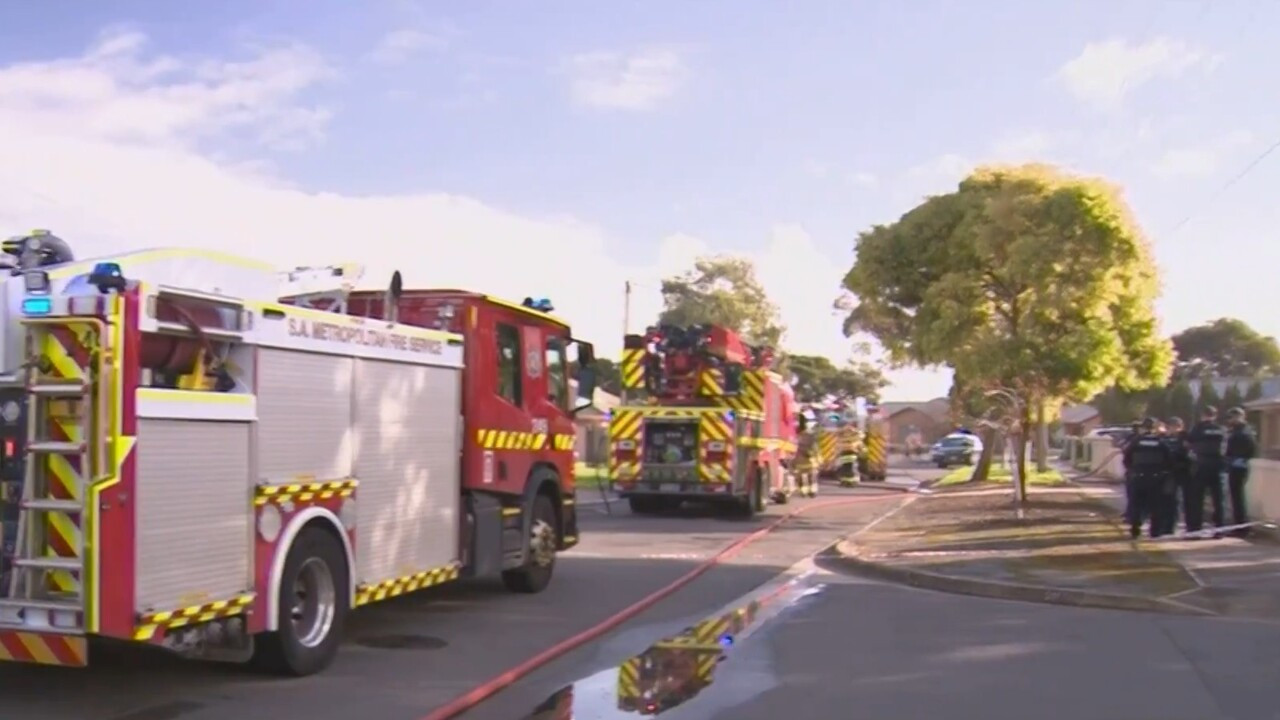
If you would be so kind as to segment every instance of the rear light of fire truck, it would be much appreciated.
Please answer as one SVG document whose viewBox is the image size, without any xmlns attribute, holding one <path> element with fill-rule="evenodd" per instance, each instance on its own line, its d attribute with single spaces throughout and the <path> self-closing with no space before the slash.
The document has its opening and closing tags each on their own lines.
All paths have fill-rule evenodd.
<svg viewBox="0 0 1280 720">
<path fill-rule="evenodd" d="M 631 440 L 621 440 L 614 443 L 614 453 L 615 457 L 621 460 L 635 460 L 637 447 L 635 441 Z"/>
<path fill-rule="evenodd" d="M 706 451 L 704 455 L 705 459 L 709 462 L 716 463 L 722 463 L 728 460 L 728 450 L 725 442 L 719 441 L 711 441 L 706 444 Z"/>
</svg>

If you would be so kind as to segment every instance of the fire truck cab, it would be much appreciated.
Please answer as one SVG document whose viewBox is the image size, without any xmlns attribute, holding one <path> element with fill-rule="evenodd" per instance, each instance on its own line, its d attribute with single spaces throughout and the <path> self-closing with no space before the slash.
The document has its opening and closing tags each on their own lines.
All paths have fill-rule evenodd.
<svg viewBox="0 0 1280 720">
<path fill-rule="evenodd" d="M 83 667 L 90 636 L 155 644 L 191 657 L 256 663 L 273 672 L 302 676 L 323 670 L 336 655 L 346 614 L 354 608 L 467 576 L 498 574 L 513 592 L 538 593 L 551 581 L 557 552 L 577 544 L 572 415 L 584 406 L 570 389 L 570 352 L 577 350 L 577 397 L 590 398 L 594 388 L 592 345 L 574 339 L 546 301 L 510 302 L 475 293 L 403 289 L 397 272 L 386 292 L 352 292 L 348 267 L 326 269 L 337 290 L 282 293 L 275 269 L 243 258 L 189 249 L 148 250 L 77 263 L 65 242 L 37 233 L 4 245 L 16 259 L 0 290 L 0 444 L 0 659 Z"/>
</svg>

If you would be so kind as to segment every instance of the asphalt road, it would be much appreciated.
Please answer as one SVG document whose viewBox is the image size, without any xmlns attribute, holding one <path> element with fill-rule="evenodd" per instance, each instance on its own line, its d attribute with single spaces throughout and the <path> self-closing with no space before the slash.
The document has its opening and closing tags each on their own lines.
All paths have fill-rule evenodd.
<svg viewBox="0 0 1280 720">
<path fill-rule="evenodd" d="M 900 720 L 904 718 L 971 718 L 1022 720 L 1272 720 L 1280 716 L 1280 625 L 1064 607 L 971 598 L 838 578 L 732 652 L 717 668 L 716 682 L 690 702 L 663 716 L 665 720 L 745 720 L 857 718 L 861 720 Z M 600 720 L 617 715 L 577 713 L 574 720 Z"/>
<path fill-rule="evenodd" d="M 259 677 L 237 667 L 182 661 L 146 648 L 94 646 L 89 669 L 76 670 L 0 664 L 0 717 L 28 720 L 204 720 L 272 718 L 412 720 L 560 640 L 592 626 L 680 576 L 733 540 L 796 506 L 814 501 L 798 500 L 747 523 L 693 510 L 674 517 L 634 517 L 618 504 L 608 516 L 601 504 L 583 504 L 581 523 L 582 545 L 561 557 L 553 586 L 539 596 L 511 596 L 493 582 L 460 583 L 371 606 L 353 615 L 346 641 L 335 667 L 320 676 L 288 681 Z M 767 581 L 797 561 L 831 544 L 836 538 L 889 511 L 904 499 L 901 493 L 870 489 L 838 490 L 824 486 L 824 497 L 878 495 L 879 500 L 817 511 L 797 518 L 613 633 L 546 666 L 466 715 L 469 720 L 520 718 L 564 683 L 611 665 Z"/>
</svg>

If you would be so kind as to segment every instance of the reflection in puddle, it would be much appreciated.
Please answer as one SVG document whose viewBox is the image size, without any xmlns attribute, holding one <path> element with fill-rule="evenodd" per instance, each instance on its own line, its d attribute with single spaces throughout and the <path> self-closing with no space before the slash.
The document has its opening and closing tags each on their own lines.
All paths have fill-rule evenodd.
<svg viewBox="0 0 1280 720">
<path fill-rule="evenodd" d="M 723 681 L 737 675 L 759 675 L 750 668 L 730 661 L 738 656 L 745 641 L 784 609 L 793 605 L 802 598 L 821 592 L 823 585 L 811 583 L 812 573 L 796 578 L 755 599 L 706 619 L 654 644 L 638 655 L 628 658 L 617 667 L 604 670 L 559 690 L 535 709 L 525 720 L 607 720 L 664 714 L 691 701 L 717 680 Z M 728 707 L 736 704 L 765 689 L 759 678 L 752 678 L 745 689 L 730 694 Z M 700 713 L 712 712 L 714 703 L 705 697 L 698 704 Z"/>
</svg>

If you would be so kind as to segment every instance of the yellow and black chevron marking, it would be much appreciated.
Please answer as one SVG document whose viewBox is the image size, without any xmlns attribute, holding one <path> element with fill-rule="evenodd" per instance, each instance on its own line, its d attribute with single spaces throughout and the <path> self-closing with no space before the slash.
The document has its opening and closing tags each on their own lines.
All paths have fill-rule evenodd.
<svg viewBox="0 0 1280 720">
<path fill-rule="evenodd" d="M 618 673 L 618 685 L 617 692 L 619 700 L 637 698 L 640 694 L 639 682 L 640 676 L 641 658 L 637 656 L 628 659 L 619 666 Z"/>
<path fill-rule="evenodd" d="M 820 467 L 826 468 L 834 462 L 836 451 L 837 437 L 836 433 L 826 429 L 822 429 L 818 431 L 817 440 L 817 461 Z"/>
<path fill-rule="evenodd" d="M 373 585 L 363 584 L 357 587 L 355 604 L 357 607 L 374 602 L 385 600 L 409 592 L 455 580 L 459 577 L 460 571 L 459 565 L 455 563 L 446 566 L 384 581 Z"/>
<path fill-rule="evenodd" d="M 873 473 L 884 473 L 887 466 L 885 437 L 878 430 L 869 430 L 865 438 L 864 451 L 868 469 Z"/>
<path fill-rule="evenodd" d="M 255 594 L 249 593 L 227 600 L 219 601 L 168 612 L 149 613 L 141 616 L 135 630 L 133 639 L 139 641 L 150 641 L 163 632 L 191 625 L 243 614 L 255 598 Z"/>
<path fill-rule="evenodd" d="M 260 506 L 270 503 L 298 502 L 302 503 L 337 498 L 347 498 L 354 494 L 359 484 L 357 478 L 334 481 L 301 483 L 282 485 L 259 485 L 255 491 L 254 506 Z"/>
<path fill-rule="evenodd" d="M 741 385 L 740 392 L 733 396 L 726 396 L 724 400 L 725 404 L 736 410 L 764 412 L 764 387 L 766 370 L 744 370 L 741 376 Z"/>
<path fill-rule="evenodd" d="M 488 429 L 479 429 L 477 433 L 477 443 L 481 448 L 495 450 L 541 450 L 547 443 L 547 434 L 519 431 Z"/>
<path fill-rule="evenodd" d="M 699 478 L 702 482 L 729 482 L 732 478 L 732 470 L 734 439 L 734 427 L 722 412 L 704 412 L 699 421 L 699 437 L 700 455 L 698 464 Z M 708 446 L 709 442 L 723 442 L 726 447 L 725 459 L 713 462 L 708 459 Z"/>
<path fill-rule="evenodd" d="M 639 409 L 615 409 L 612 414 L 609 427 L 611 441 L 629 440 L 636 441 L 640 440 L 643 420 L 643 414 Z"/>
<path fill-rule="evenodd" d="M 563 451 L 568 450 L 573 450 L 575 444 L 576 436 L 572 434 L 555 434 L 553 437 L 553 445 L 555 450 Z"/>
<path fill-rule="evenodd" d="M 707 368 L 702 370 L 699 376 L 698 390 L 698 394 L 707 397 L 716 397 L 724 394 L 722 375 L 720 371 L 714 368 Z"/>
<path fill-rule="evenodd" d="M 644 365 L 645 353 L 644 349 L 624 349 L 621 356 L 620 370 L 622 385 L 625 389 L 640 389 L 644 387 Z"/>
</svg>

